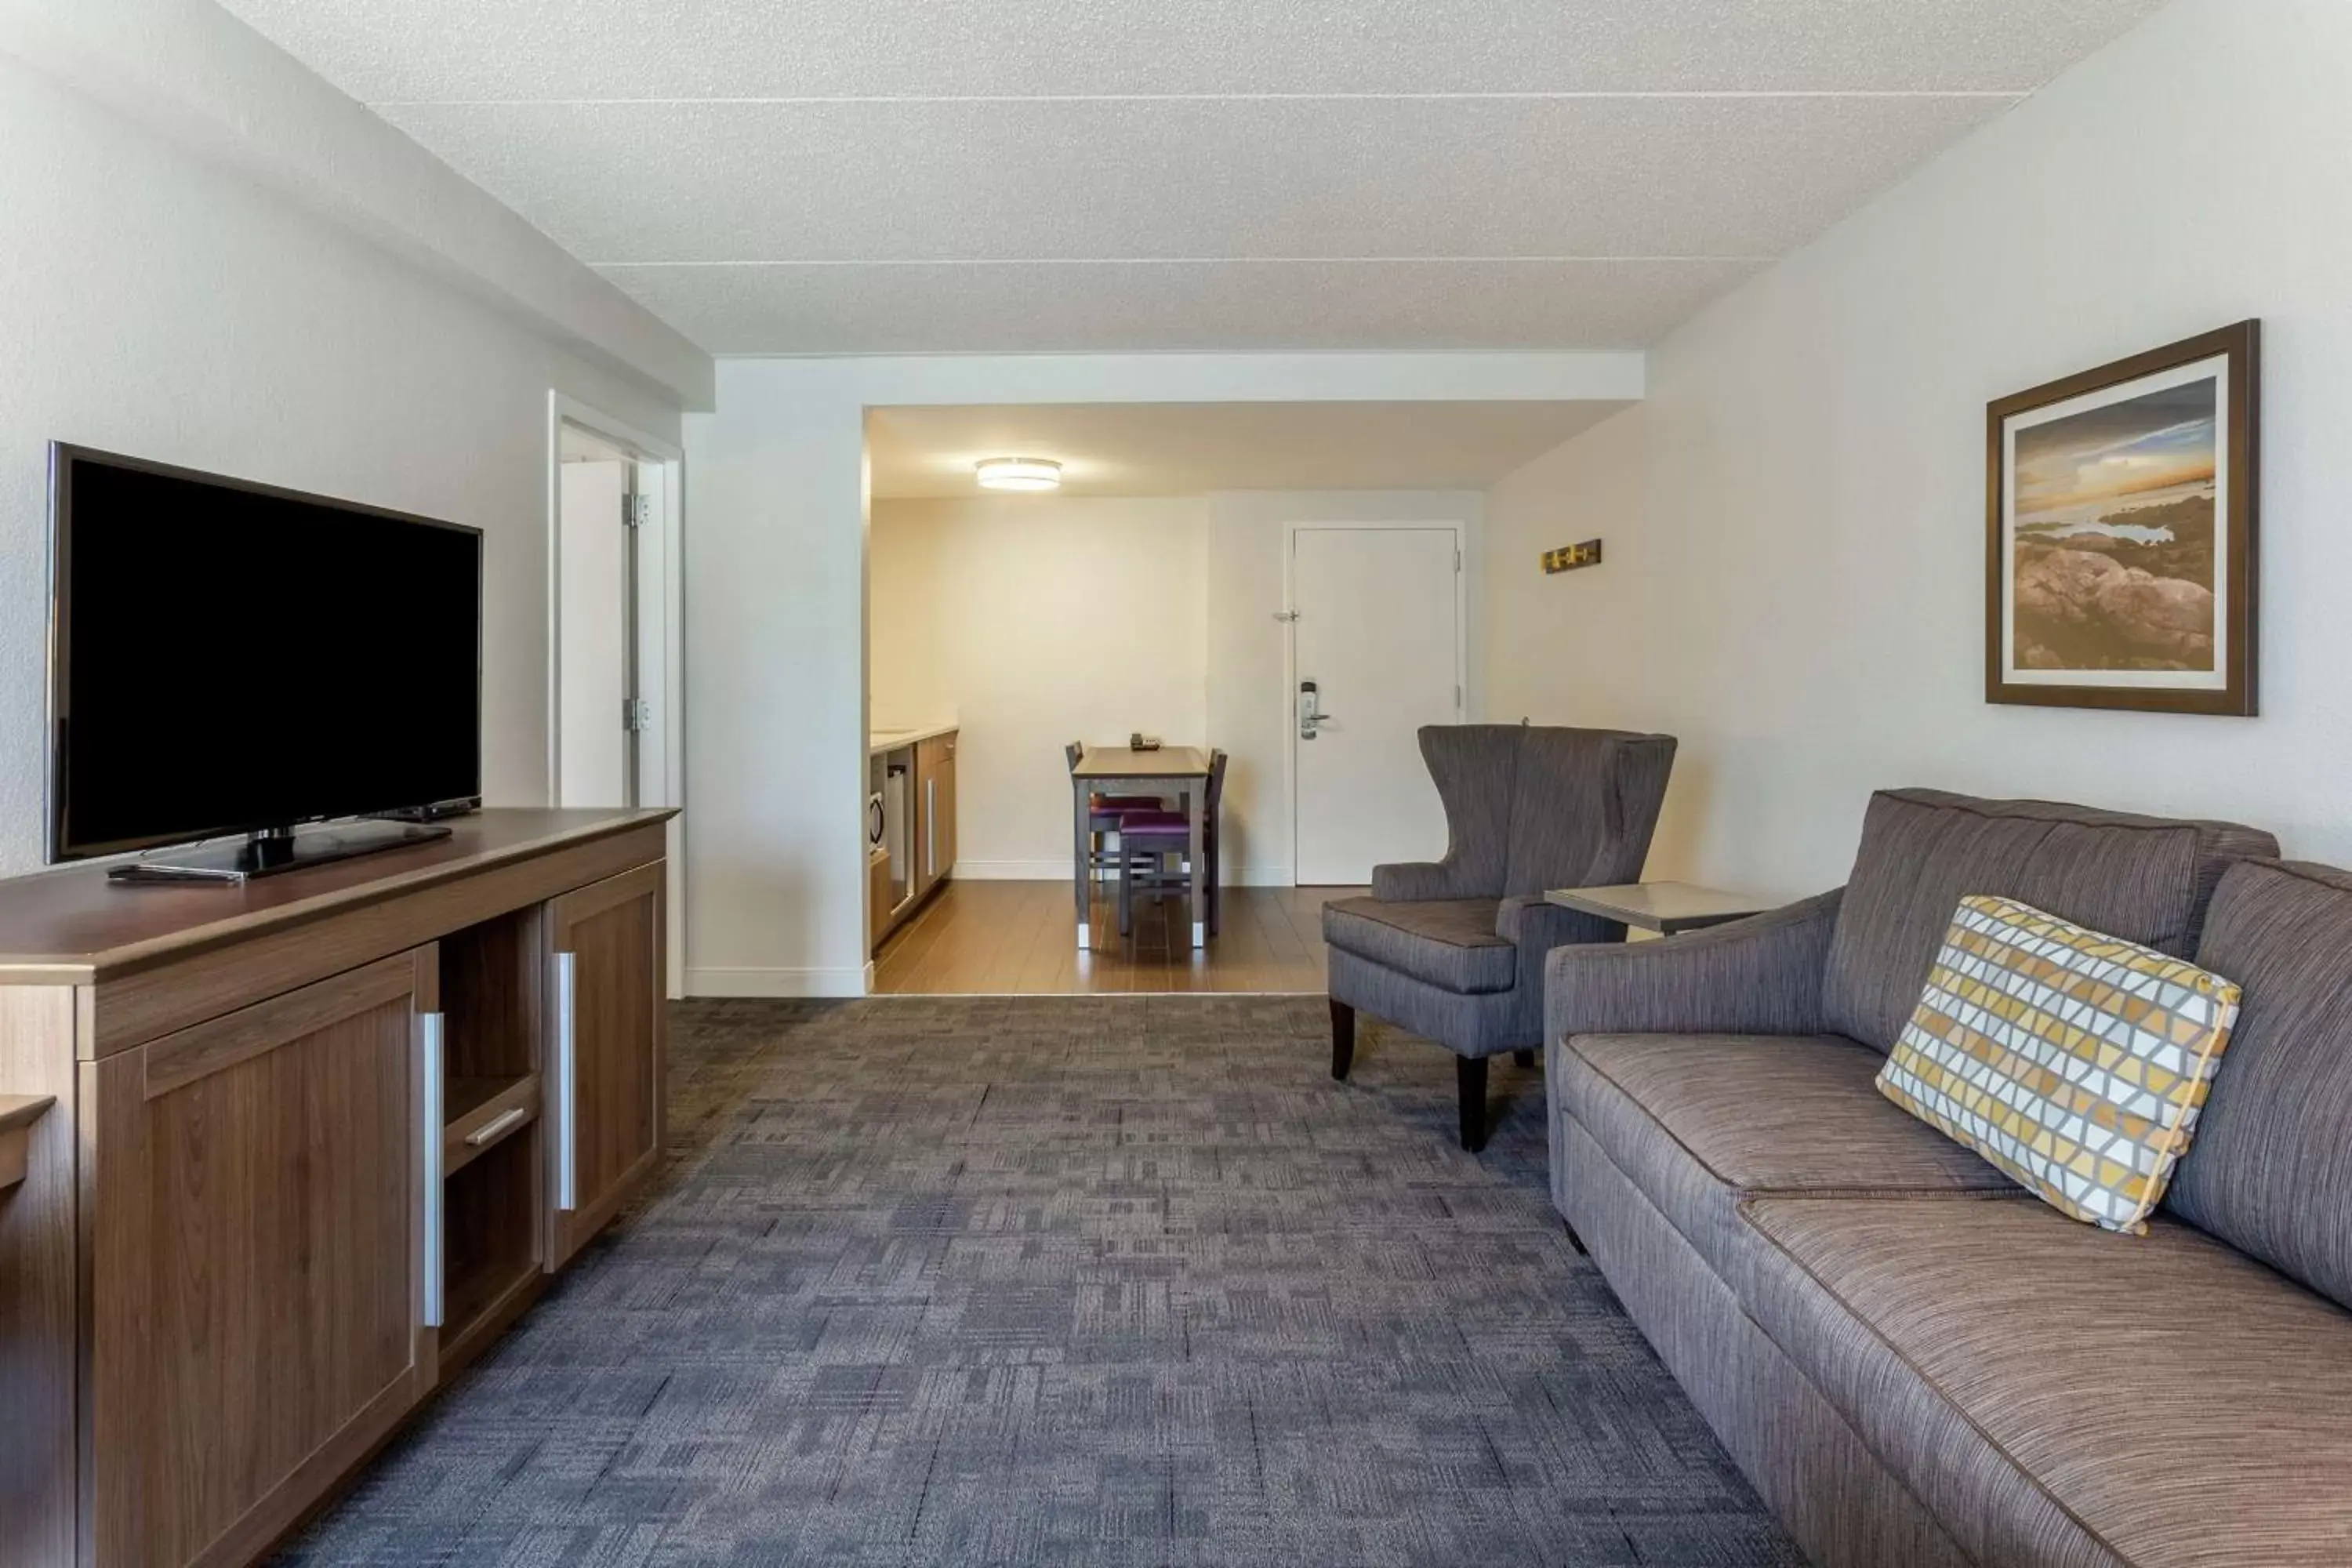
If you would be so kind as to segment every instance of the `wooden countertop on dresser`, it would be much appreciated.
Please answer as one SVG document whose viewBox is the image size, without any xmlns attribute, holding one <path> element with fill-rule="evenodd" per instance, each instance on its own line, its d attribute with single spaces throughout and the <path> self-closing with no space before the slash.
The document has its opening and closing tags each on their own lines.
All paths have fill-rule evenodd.
<svg viewBox="0 0 2352 1568">
<path fill-rule="evenodd" d="M 121 884 L 109 881 L 105 863 L 69 867 L 0 881 L 0 984 L 84 984 L 135 973 L 226 943 L 289 928 L 667 819 L 678 814 L 667 807 L 632 810 L 493 808 L 449 821 L 449 838 L 236 884 Z"/>
</svg>

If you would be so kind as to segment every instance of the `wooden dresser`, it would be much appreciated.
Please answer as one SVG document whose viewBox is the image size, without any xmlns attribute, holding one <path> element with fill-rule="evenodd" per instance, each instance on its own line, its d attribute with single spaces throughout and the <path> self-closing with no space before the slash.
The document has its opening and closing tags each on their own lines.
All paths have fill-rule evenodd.
<svg viewBox="0 0 2352 1568">
<path fill-rule="evenodd" d="M 663 1144 L 666 812 L 495 810 L 458 820 L 449 839 L 232 886 L 113 886 L 93 867 L 0 883 L 0 1568 L 248 1563 L 264 1554 L 520 1313 L 657 1166 Z"/>
</svg>

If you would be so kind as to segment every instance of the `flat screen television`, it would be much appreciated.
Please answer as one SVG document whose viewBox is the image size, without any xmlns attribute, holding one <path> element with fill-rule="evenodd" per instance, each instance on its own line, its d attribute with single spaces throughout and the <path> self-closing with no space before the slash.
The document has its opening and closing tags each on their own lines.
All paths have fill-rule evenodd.
<svg viewBox="0 0 2352 1568">
<path fill-rule="evenodd" d="M 296 836 L 297 825 L 399 813 L 422 816 L 479 803 L 482 536 L 473 528 L 58 444 L 50 448 L 51 563 L 49 858 L 62 861 L 234 836 L 245 843 L 131 863 L 130 873 L 238 878 L 447 832 L 380 822 Z"/>
</svg>

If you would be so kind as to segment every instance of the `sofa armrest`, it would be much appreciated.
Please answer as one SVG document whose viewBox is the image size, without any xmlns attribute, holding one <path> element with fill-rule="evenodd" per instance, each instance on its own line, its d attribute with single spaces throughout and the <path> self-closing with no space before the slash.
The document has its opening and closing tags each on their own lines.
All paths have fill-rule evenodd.
<svg viewBox="0 0 2352 1568">
<path fill-rule="evenodd" d="M 1455 868 L 1444 862 L 1378 864 L 1372 870 L 1371 897 L 1384 901 L 1411 902 L 1477 896 L 1455 890 Z"/>
<path fill-rule="evenodd" d="M 1813 1034 L 1822 1031 L 1822 979 L 1843 889 L 1739 921 L 1654 942 L 1566 946 L 1550 952 L 1545 973 L 1546 1040 L 1598 1033 Z"/>
</svg>

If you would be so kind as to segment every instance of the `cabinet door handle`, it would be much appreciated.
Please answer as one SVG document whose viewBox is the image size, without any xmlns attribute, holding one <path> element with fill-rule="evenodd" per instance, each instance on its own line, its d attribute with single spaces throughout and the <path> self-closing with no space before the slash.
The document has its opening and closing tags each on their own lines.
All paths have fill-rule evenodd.
<svg viewBox="0 0 2352 1568">
<path fill-rule="evenodd" d="M 564 1213 L 577 1209 L 577 1020 L 576 1016 L 577 954 L 560 951 L 553 955 L 555 969 L 555 1095 L 557 1165 L 556 1175 L 556 1207 Z"/>
<path fill-rule="evenodd" d="M 937 875 L 937 854 L 936 777 L 929 777 L 925 779 L 926 875 Z"/>
<path fill-rule="evenodd" d="M 467 1136 L 464 1141 L 468 1147 L 480 1148 L 492 1142 L 528 1117 L 529 1110 L 522 1107 L 513 1107 L 503 1112 Z"/>
<path fill-rule="evenodd" d="M 446 1201 L 444 1157 L 446 1097 L 445 1014 L 430 1011 L 419 1016 L 422 1060 L 422 1147 L 420 1151 L 424 1185 L 422 1227 L 422 1325 L 437 1329 L 444 1323 L 446 1290 L 445 1225 Z"/>
</svg>

